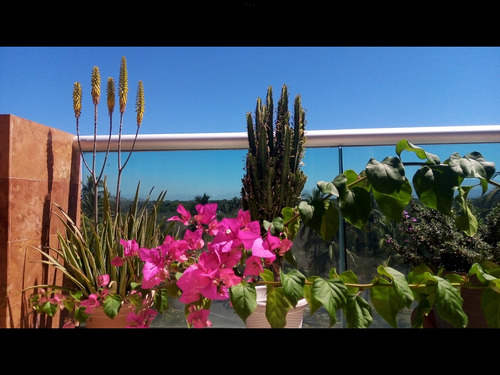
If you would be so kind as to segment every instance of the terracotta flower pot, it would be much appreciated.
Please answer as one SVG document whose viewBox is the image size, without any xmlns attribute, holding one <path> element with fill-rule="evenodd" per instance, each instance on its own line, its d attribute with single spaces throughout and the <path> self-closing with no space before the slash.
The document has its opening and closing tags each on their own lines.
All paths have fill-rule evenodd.
<svg viewBox="0 0 500 375">
<path fill-rule="evenodd" d="M 101 306 L 95 309 L 93 313 L 89 317 L 85 325 L 86 328 L 124 328 L 129 324 L 127 321 L 127 317 L 129 313 L 134 311 L 134 306 L 131 304 L 127 304 L 122 307 L 117 315 L 113 319 L 107 316 Z"/>
<path fill-rule="evenodd" d="M 468 319 L 468 323 L 466 328 L 489 328 L 486 321 L 484 314 L 481 309 L 481 295 L 484 290 L 477 290 L 466 288 L 462 288 L 461 293 L 463 300 L 463 304 L 462 308 Z M 455 327 L 443 319 L 432 309 L 426 318 L 425 316 L 423 328 L 453 328 Z M 412 321 L 413 319 L 413 313 L 412 314 Z"/>
</svg>

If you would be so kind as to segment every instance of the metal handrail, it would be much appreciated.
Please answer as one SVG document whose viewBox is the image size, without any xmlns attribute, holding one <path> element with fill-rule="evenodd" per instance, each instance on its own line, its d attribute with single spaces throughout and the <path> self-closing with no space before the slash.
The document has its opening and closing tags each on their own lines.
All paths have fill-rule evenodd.
<svg viewBox="0 0 500 375">
<path fill-rule="evenodd" d="M 500 125 L 473 125 L 469 126 L 412 127 L 320 130 L 304 131 L 307 138 L 305 146 L 314 148 L 325 147 L 374 146 L 393 145 L 404 138 L 415 144 L 442 144 L 465 143 L 493 143 L 500 142 Z M 247 132 L 222 132 L 220 133 L 140 134 L 137 138 L 134 150 L 139 151 L 207 150 L 242 149 L 248 149 Z M 80 136 L 81 151 L 88 152 L 93 150 L 94 136 Z M 99 134 L 96 138 L 96 150 L 105 152 L 109 136 Z M 132 148 L 135 135 L 121 135 L 122 150 L 126 151 Z M 118 135 L 112 135 L 110 149 L 112 151 L 118 151 Z M 75 143 L 77 146 L 77 138 L 75 137 Z"/>
</svg>

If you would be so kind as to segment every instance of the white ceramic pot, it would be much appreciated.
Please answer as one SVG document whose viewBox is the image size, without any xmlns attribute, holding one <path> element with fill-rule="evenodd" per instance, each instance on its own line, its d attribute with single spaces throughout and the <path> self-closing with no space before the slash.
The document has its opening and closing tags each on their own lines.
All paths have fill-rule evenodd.
<svg viewBox="0 0 500 375">
<path fill-rule="evenodd" d="M 246 319 L 246 328 L 271 328 L 271 327 L 265 316 L 267 296 L 266 298 L 267 288 L 264 284 L 256 286 L 257 298 L 257 309 Z M 305 299 L 300 299 L 295 308 L 292 307 L 288 312 L 286 318 L 286 324 L 284 328 L 302 328 L 304 311 L 307 306 L 307 303 Z"/>
</svg>

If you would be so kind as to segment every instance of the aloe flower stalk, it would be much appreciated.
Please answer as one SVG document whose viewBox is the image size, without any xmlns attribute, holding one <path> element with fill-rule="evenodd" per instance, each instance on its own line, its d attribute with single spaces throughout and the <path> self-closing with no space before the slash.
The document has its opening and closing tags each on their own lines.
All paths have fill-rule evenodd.
<svg viewBox="0 0 500 375">
<path fill-rule="evenodd" d="M 137 126 L 140 127 L 142 123 L 144 112 L 145 103 L 144 96 L 144 92 L 143 85 L 142 81 L 139 81 L 138 84 L 137 93 L 136 104 L 137 122 Z"/>
<path fill-rule="evenodd" d="M 82 112 L 81 111 L 82 91 L 81 85 L 78 81 L 74 83 L 73 96 L 73 105 L 75 116 L 78 120 Z"/>
<path fill-rule="evenodd" d="M 123 114 L 124 114 L 127 102 L 128 90 L 128 77 L 126 59 L 123 55 L 121 61 L 118 86 L 119 94 L 120 116 L 119 132 L 118 133 L 118 172 L 116 194 L 116 199 L 115 214 L 117 214 L 119 210 L 120 198 L 120 192 L 121 176 L 123 168 L 121 158 L 121 139 L 123 124 Z"/>
<path fill-rule="evenodd" d="M 94 105 L 98 105 L 99 104 L 100 96 L 100 86 L 101 82 L 99 68 L 95 66 L 94 65 L 91 77 L 91 94 L 93 101 Z"/>
<path fill-rule="evenodd" d="M 123 114 L 125 110 L 127 102 L 128 88 L 128 77 L 126 61 L 125 57 L 122 57 L 120 69 L 119 80 L 119 97 L 120 113 Z"/>
<path fill-rule="evenodd" d="M 107 147 L 102 165 L 99 175 L 96 180 L 98 185 L 102 178 L 109 153 L 112 133 L 112 116 L 114 111 L 115 101 L 115 92 L 116 92 L 115 88 L 114 79 L 108 76 L 106 89 L 107 99 L 108 113 L 110 121 L 109 126 L 109 135 L 107 145 Z M 95 188 L 97 189 L 97 184 Z"/>
<path fill-rule="evenodd" d="M 121 166 L 121 151 L 119 151 L 119 165 L 117 187 L 117 203 L 119 200 L 121 177 L 122 172 L 129 160 L 135 147 L 136 142 L 141 124 L 143 119 L 145 109 L 144 90 L 142 81 L 139 81 L 138 84 L 136 96 L 136 101 L 137 123 L 136 131 L 132 147 L 124 163 Z M 118 205 L 116 209 L 118 211 Z"/>
<path fill-rule="evenodd" d="M 107 84 L 107 103 L 109 115 L 111 116 L 114 111 L 115 101 L 115 91 L 116 93 L 114 80 L 112 77 L 108 77 Z"/>
</svg>

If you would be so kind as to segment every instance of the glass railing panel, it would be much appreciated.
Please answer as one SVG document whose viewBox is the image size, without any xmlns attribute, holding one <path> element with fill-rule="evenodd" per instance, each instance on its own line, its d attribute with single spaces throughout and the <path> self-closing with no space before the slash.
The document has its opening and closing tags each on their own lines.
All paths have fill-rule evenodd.
<svg viewBox="0 0 500 375">
<path fill-rule="evenodd" d="M 244 173 L 246 150 L 187 150 L 183 151 L 142 151 L 133 153 L 122 175 L 121 192 L 123 200 L 133 199 L 139 180 L 141 197 L 145 197 L 153 187 L 152 200 L 162 191 L 167 191 L 166 200 L 170 205 L 164 217 L 173 215 L 179 202 L 193 201 L 207 195 L 211 201 L 225 202 L 224 215 L 233 216 L 241 206 L 240 197 L 241 183 Z M 353 270 L 360 278 L 360 282 L 370 282 L 376 274 L 376 267 L 390 258 L 391 254 L 384 241 L 391 232 L 397 230 L 395 222 L 384 226 L 377 222 L 369 225 L 366 233 L 346 224 L 344 232 L 338 234 L 327 244 L 308 229 L 303 227 L 295 240 L 294 251 L 299 261 L 299 268 L 306 274 L 326 275 L 331 268 L 343 270 L 338 261 L 345 257 L 348 269 Z M 339 174 L 339 148 L 307 148 L 304 156 L 302 169 L 308 178 L 302 195 L 305 200 L 312 197 L 318 180 L 330 181 Z M 353 169 L 357 173 L 364 169 L 371 157 L 381 162 L 385 156 L 395 156 L 395 146 L 342 147 L 343 170 Z M 421 145 L 427 152 L 437 154 L 442 160 L 455 151 L 462 155 L 478 150 L 487 160 L 499 165 L 498 143 L 488 144 Z M 242 327 L 241 322 L 227 304 L 222 304 L 213 310 L 218 327 Z M 105 171 L 108 187 L 112 196 L 116 194 L 117 168 L 117 152 L 111 152 L 107 160 Z M 328 327 L 329 316 L 320 310 L 312 316 L 305 314 L 304 327 Z M 164 319 L 159 321 L 159 326 L 185 326 L 183 315 L 173 308 Z M 487 201 L 484 212 L 500 200 L 498 189 L 490 188 L 488 193 L 492 198 Z M 409 310 L 399 314 L 400 327 L 410 327 L 410 315 Z M 389 327 L 373 310 L 374 320 L 372 328 Z M 402 158 L 404 162 L 421 162 L 412 152 L 404 152 Z M 104 153 L 98 152 L 96 164 L 99 169 L 102 164 Z M 407 167 L 407 175 L 412 176 L 417 167 Z M 405 271 L 404 265 L 390 263 L 392 267 Z M 86 162 L 91 163 L 91 153 L 85 152 Z M 89 174 L 83 166 L 83 182 Z M 122 152 L 122 164 L 129 153 Z M 480 191 L 473 190 L 471 196 L 480 195 Z M 342 327 L 341 317 L 335 327 Z M 362 296 L 369 301 L 367 290 Z M 498 174 L 494 180 L 500 182 Z M 345 241 L 345 254 L 342 246 Z"/>
<path fill-rule="evenodd" d="M 130 158 L 122 173 L 121 180 L 121 197 L 129 199 L 134 197 L 138 182 L 140 182 L 141 197 L 145 197 L 153 187 L 155 192 L 167 191 L 166 199 L 183 201 L 194 200 L 196 196 L 208 195 L 212 200 L 229 199 L 240 195 L 241 181 L 244 171 L 244 158 L 245 152 L 241 150 L 211 150 L 209 151 L 148 151 L 134 152 Z M 104 173 L 111 196 L 115 194 L 118 172 L 117 162 L 118 152 L 111 152 L 108 157 Z M 104 153 L 98 153 L 96 165 L 101 167 L 104 157 Z M 123 164 L 129 152 L 124 152 L 121 158 Z M 85 152 L 85 159 L 90 160 L 91 154 Z M 84 170 L 84 179 L 88 172 Z"/>
</svg>

